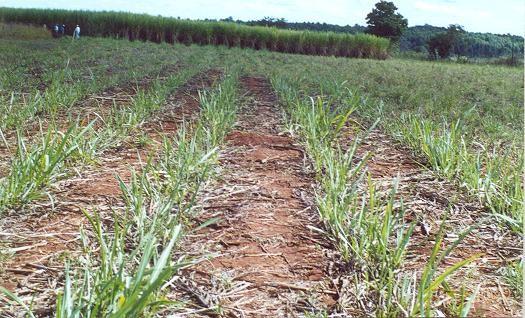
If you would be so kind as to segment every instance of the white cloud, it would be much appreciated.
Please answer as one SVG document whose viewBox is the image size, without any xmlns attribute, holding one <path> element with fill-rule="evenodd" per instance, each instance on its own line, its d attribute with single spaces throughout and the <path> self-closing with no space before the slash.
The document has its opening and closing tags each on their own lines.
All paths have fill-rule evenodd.
<svg viewBox="0 0 525 318">
<path fill-rule="evenodd" d="M 467 15 L 464 13 L 468 12 L 469 15 L 480 17 L 486 17 L 491 16 L 489 12 L 482 10 L 476 9 L 476 7 L 470 7 L 468 11 L 464 11 L 466 9 L 453 4 L 451 4 L 455 2 L 443 0 L 447 3 L 434 3 L 422 1 L 416 1 L 413 6 L 417 9 L 425 11 L 429 11 L 434 14 L 438 14 L 451 15 L 457 17 L 461 17 Z"/>
<path fill-rule="evenodd" d="M 458 15 L 461 13 L 460 12 L 457 7 L 451 5 L 445 4 L 441 4 L 431 3 L 420 1 L 416 1 L 414 5 L 415 8 L 426 11 L 430 11 L 434 13 L 450 14 L 454 15 Z"/>
</svg>

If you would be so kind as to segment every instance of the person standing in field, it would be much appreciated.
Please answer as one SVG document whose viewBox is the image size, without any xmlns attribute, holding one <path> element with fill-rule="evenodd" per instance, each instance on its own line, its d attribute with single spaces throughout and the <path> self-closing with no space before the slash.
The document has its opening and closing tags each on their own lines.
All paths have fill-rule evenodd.
<svg viewBox="0 0 525 318">
<path fill-rule="evenodd" d="M 73 39 L 79 39 L 80 37 L 80 29 L 79 25 L 76 25 L 75 29 L 74 30 Z"/>
<path fill-rule="evenodd" d="M 54 24 L 53 26 L 52 33 L 54 38 L 57 38 L 58 36 L 59 29 L 58 24 Z"/>
</svg>

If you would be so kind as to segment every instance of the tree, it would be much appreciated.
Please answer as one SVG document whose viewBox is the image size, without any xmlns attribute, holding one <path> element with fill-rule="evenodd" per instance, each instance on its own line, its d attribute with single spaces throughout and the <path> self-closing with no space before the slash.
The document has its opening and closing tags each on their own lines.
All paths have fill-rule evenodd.
<svg viewBox="0 0 525 318">
<path fill-rule="evenodd" d="M 385 37 L 397 42 L 405 29 L 408 27 L 408 21 L 402 15 L 396 12 L 397 8 L 394 3 L 383 0 L 375 4 L 375 8 L 367 15 L 366 19 L 368 27 L 367 32 L 381 37 Z"/>
<path fill-rule="evenodd" d="M 270 27 L 285 28 L 287 25 L 286 19 L 282 18 L 264 17 L 264 18 L 258 21 L 252 21 L 253 25 L 260 25 Z"/>
<path fill-rule="evenodd" d="M 459 45 L 463 35 L 465 32 L 463 28 L 459 25 L 450 25 L 446 32 L 440 33 L 429 39 L 429 41 L 427 42 L 430 58 L 435 59 L 439 57 L 444 58 L 448 57 L 452 52 L 459 56 L 460 54 L 460 47 Z"/>
</svg>

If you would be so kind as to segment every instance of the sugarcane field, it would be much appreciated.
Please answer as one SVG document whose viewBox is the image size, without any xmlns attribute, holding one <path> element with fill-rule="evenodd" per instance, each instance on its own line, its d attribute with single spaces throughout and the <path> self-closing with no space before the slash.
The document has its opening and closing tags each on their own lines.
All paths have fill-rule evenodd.
<svg viewBox="0 0 525 318">
<path fill-rule="evenodd" d="M 489 2 L 432 0 L 410 1 L 258 1 L 133 2 L 72 0 L 67 2 L 26 1 L 0 1 L 0 317 L 55 317 L 59 318 L 132 317 L 517 317 L 523 316 L 524 127 L 523 27 L 509 16 L 524 16 L 525 4 L 520 1 Z M 510 15 L 499 23 L 499 11 Z"/>
</svg>

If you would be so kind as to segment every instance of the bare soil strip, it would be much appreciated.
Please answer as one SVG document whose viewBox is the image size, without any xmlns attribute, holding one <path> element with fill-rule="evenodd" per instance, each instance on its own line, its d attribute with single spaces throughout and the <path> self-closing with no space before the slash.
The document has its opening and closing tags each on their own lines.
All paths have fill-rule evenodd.
<svg viewBox="0 0 525 318">
<path fill-rule="evenodd" d="M 205 315 L 213 315 L 211 308 L 221 308 L 228 317 L 294 317 L 314 308 L 326 308 L 335 302 L 330 298 L 335 294 L 330 288 L 325 272 L 329 263 L 318 243 L 326 244 L 320 236 L 310 230 L 307 226 L 317 226 L 317 215 L 312 203 L 314 181 L 311 174 L 304 173 L 304 152 L 292 139 L 279 133 L 282 117 L 276 96 L 265 78 L 248 77 L 240 79 L 248 100 L 238 119 L 235 130 L 227 136 L 227 145 L 221 156 L 219 180 L 209 187 L 201 202 L 205 211 L 199 216 L 203 221 L 209 218 L 221 218 L 219 223 L 195 233 L 183 247 L 193 248 L 189 253 L 197 255 L 211 253 L 214 257 L 191 268 L 187 274 L 191 278 L 178 284 L 200 307 L 199 312 Z"/>
<path fill-rule="evenodd" d="M 126 182 L 130 177 L 130 167 L 139 171 L 148 153 L 155 150 L 155 144 L 145 147 L 131 144 L 127 147 L 107 151 L 100 160 L 100 164 L 80 172 L 78 176 L 59 182 L 53 192 L 55 203 L 54 209 L 48 201 L 35 204 L 20 211 L 3 215 L 0 221 L 0 245 L 8 245 L 11 253 L 5 262 L 0 261 L 3 271 L 0 275 L 0 285 L 16 293 L 23 299 L 29 300 L 34 296 L 39 315 L 46 316 L 51 313 L 48 306 L 54 301 L 55 293 L 61 282 L 65 256 L 72 257 L 79 254 L 80 242 L 79 226 L 88 224 L 81 210 L 101 212 L 102 219 L 112 223 L 111 212 L 124 207 L 116 177 L 117 174 Z M 217 70 L 209 70 L 194 77 L 167 99 L 165 106 L 143 128 L 153 140 L 158 139 L 159 135 L 173 136 L 182 121 L 190 121 L 198 116 L 199 106 L 198 91 L 212 86 L 215 81 L 219 79 L 222 73 Z"/>
<path fill-rule="evenodd" d="M 500 228 L 489 214 L 475 201 L 449 182 L 443 180 L 417 162 L 424 162 L 417 158 L 407 149 L 401 146 L 390 137 L 376 129 L 365 138 L 358 148 L 358 154 L 361 158 L 368 152 L 372 154 L 366 166 L 379 190 L 386 196 L 393 186 L 393 178 L 399 178 L 398 195 L 403 201 L 407 222 L 416 221 L 418 225 L 411 239 L 406 268 L 422 271 L 432 249 L 440 225 L 447 211 L 445 244 L 450 244 L 457 239 L 458 235 L 470 226 L 475 225 L 474 229 L 445 261 L 441 266 L 443 269 L 459 261 L 480 253 L 481 257 L 456 274 L 451 284 L 457 288 L 464 285 L 472 292 L 481 283 L 481 287 L 472 311 L 477 316 L 497 317 L 518 315 L 521 308 L 520 303 L 512 295 L 498 271 L 510 262 L 519 258 L 521 254 L 521 239 L 507 230 Z M 347 139 L 342 141 L 348 145 L 355 135 L 347 131 Z"/>
</svg>

